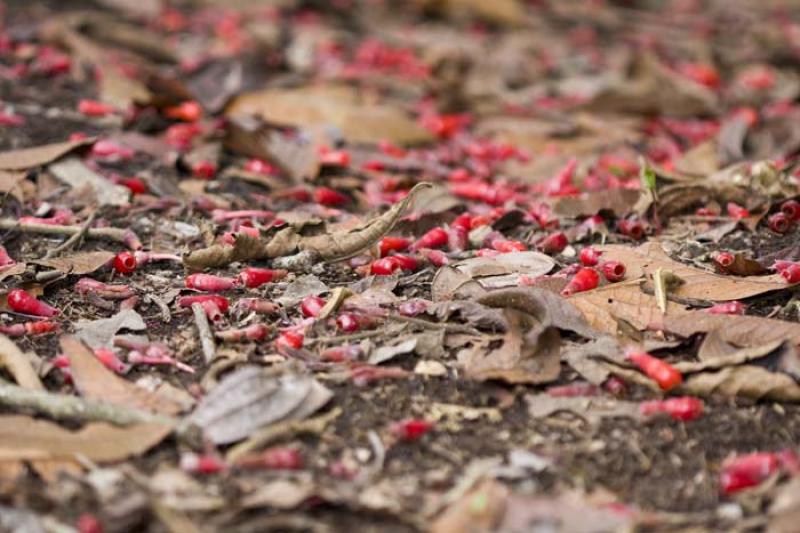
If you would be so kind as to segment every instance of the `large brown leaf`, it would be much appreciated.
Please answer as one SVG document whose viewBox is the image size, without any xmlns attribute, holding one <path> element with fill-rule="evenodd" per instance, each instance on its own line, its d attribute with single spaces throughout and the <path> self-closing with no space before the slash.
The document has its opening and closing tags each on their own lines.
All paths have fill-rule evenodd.
<svg viewBox="0 0 800 533">
<path fill-rule="evenodd" d="M 788 340 L 795 344 L 800 344 L 800 324 L 787 321 L 751 316 L 738 316 L 716 315 L 701 311 L 691 311 L 678 316 L 672 315 L 665 316 L 662 321 L 652 324 L 657 328 L 686 337 L 697 333 L 715 331 L 726 342 L 740 346 L 746 346 L 783 340 Z"/>
<path fill-rule="evenodd" d="M 94 138 L 80 140 L 63 142 L 50 144 L 34 147 L 0 152 L 0 169 L 7 170 L 20 170 L 27 169 L 47 164 L 79 148 L 94 143 Z"/>
<path fill-rule="evenodd" d="M 0 417 L 0 460 L 29 460 L 71 458 L 78 454 L 97 462 L 113 462 L 140 455 L 162 441 L 173 429 L 170 425 L 154 424 L 139 424 L 121 428 L 103 423 L 92 423 L 76 431 L 65 429 L 51 422 L 20 415 L 9 415 Z"/>
<path fill-rule="evenodd" d="M 75 385 L 81 395 L 88 398 L 128 407 L 133 407 L 170 415 L 179 413 L 182 409 L 180 404 L 164 396 L 150 392 L 131 383 L 116 375 L 105 367 L 82 342 L 75 337 L 65 336 L 60 339 L 61 348 L 70 360 L 70 368 Z"/>
<path fill-rule="evenodd" d="M 795 402 L 800 401 L 800 386 L 793 378 L 786 374 L 778 372 L 773 372 L 758 366 L 746 365 L 723 368 L 716 372 L 704 372 L 692 375 L 684 382 L 680 389 L 682 393 L 701 396 L 721 395 L 731 397 L 739 396 L 754 399 Z"/>
<path fill-rule="evenodd" d="M 431 134 L 411 119 L 403 111 L 386 105 L 361 103 L 356 92 L 345 86 L 318 86 L 294 89 L 269 89 L 243 94 L 235 98 L 225 110 L 229 116 L 246 115 L 255 115 L 275 124 L 309 128 L 331 125 L 339 128 L 345 139 L 359 143 L 374 143 L 383 138 L 399 144 L 416 144 L 432 140 Z"/>
<path fill-rule="evenodd" d="M 560 198 L 553 206 L 555 213 L 572 218 L 594 215 L 601 211 L 609 211 L 619 215 L 624 215 L 630 212 L 641 196 L 640 191 L 628 189 L 611 189 L 585 193 L 579 195 Z"/>
<path fill-rule="evenodd" d="M 725 301 L 745 298 L 771 291 L 784 289 L 789 287 L 779 275 L 739 277 L 720 275 L 682 264 L 669 258 L 659 243 L 650 241 L 635 248 L 619 245 L 608 245 L 597 248 L 603 252 L 602 259 L 606 261 L 613 260 L 620 261 L 626 265 L 628 279 L 633 279 L 647 275 L 652 276 L 656 269 L 661 268 L 680 277 L 685 282 L 669 292 L 680 297 L 716 301 Z"/>
</svg>

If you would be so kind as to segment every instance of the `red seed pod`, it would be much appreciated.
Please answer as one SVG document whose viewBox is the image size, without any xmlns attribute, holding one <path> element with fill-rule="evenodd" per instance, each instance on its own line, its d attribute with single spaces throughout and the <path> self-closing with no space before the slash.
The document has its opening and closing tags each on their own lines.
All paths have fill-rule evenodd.
<svg viewBox="0 0 800 533">
<path fill-rule="evenodd" d="M 196 122 L 203 116 L 203 110 L 198 102 L 191 100 L 183 102 L 176 106 L 169 107 L 164 110 L 164 115 L 169 118 L 186 122 Z"/>
<path fill-rule="evenodd" d="M 236 303 L 236 308 L 247 311 L 252 311 L 257 313 L 270 314 L 276 313 L 279 309 L 278 305 L 268 300 L 256 298 L 241 298 Z"/>
<path fill-rule="evenodd" d="M 787 200 L 781 204 L 780 208 L 782 213 L 791 221 L 800 221 L 800 203 L 796 200 Z"/>
<path fill-rule="evenodd" d="M 343 345 L 345 346 L 334 347 L 323 350 L 320 354 L 320 358 L 322 361 L 333 362 L 343 362 L 357 360 L 362 353 L 362 349 L 357 345 Z"/>
<path fill-rule="evenodd" d="M 386 257 L 372 262 L 370 266 L 370 273 L 377 275 L 390 275 L 401 266 L 391 257 Z"/>
<path fill-rule="evenodd" d="M 222 291 L 229 290 L 237 286 L 237 279 L 228 278 L 207 274 L 193 274 L 185 277 L 185 286 L 188 288 L 203 291 L 217 292 Z"/>
<path fill-rule="evenodd" d="M 228 466 L 222 458 L 216 455 L 205 454 L 201 455 L 193 453 L 183 453 L 180 459 L 180 466 L 182 470 L 192 473 L 205 474 L 212 474 L 222 472 L 227 470 Z"/>
<path fill-rule="evenodd" d="M 440 267 L 449 264 L 449 259 L 446 253 L 440 250 L 420 249 L 420 254 L 432 264 L 435 266 Z"/>
<path fill-rule="evenodd" d="M 79 533 L 103 533 L 104 529 L 99 519 L 95 516 L 89 513 L 83 513 L 78 519 L 76 523 L 76 528 Z"/>
<path fill-rule="evenodd" d="M 434 423 L 421 419 L 406 419 L 406 420 L 395 422 L 389 426 L 389 432 L 400 440 L 407 441 L 417 440 L 434 428 Z"/>
<path fill-rule="evenodd" d="M 84 99 L 79 101 L 78 106 L 78 111 L 87 116 L 101 117 L 112 113 L 116 110 L 113 106 L 93 100 Z"/>
<path fill-rule="evenodd" d="M 625 265 L 618 261 L 608 261 L 601 263 L 599 268 L 607 280 L 612 283 L 621 281 L 625 277 L 626 269 Z"/>
<path fill-rule="evenodd" d="M 781 275 L 787 283 L 793 284 L 796 283 L 800 283 L 800 264 L 796 263 L 789 266 L 781 271 L 780 272 Z"/>
<path fill-rule="evenodd" d="M 221 340 L 229 342 L 239 342 L 243 340 L 264 340 L 267 336 L 269 332 L 269 328 L 263 324 L 252 324 L 252 325 L 239 329 L 233 329 L 215 332 L 215 337 Z"/>
<path fill-rule="evenodd" d="M 468 234 L 469 232 L 461 227 L 451 227 L 447 229 L 448 239 L 447 248 L 451 251 L 462 251 L 466 249 L 469 243 Z"/>
<path fill-rule="evenodd" d="M 776 233 L 783 234 L 788 232 L 792 225 L 792 220 L 788 217 L 783 212 L 779 212 L 773 214 L 768 217 L 768 225 L 771 230 Z"/>
<path fill-rule="evenodd" d="M 547 389 L 548 395 L 552 397 L 570 397 L 595 396 L 599 394 L 600 390 L 596 385 L 584 382 L 579 382 L 557 386 L 552 386 Z"/>
<path fill-rule="evenodd" d="M 277 169 L 264 160 L 255 158 L 247 161 L 244 167 L 246 171 L 264 175 L 269 175 L 275 173 Z"/>
<path fill-rule="evenodd" d="M 634 219 L 624 219 L 619 221 L 617 225 L 619 230 L 622 234 L 636 240 L 641 240 L 644 236 L 644 228 L 640 220 Z"/>
<path fill-rule="evenodd" d="M 411 245 L 411 250 L 417 250 L 421 248 L 440 248 L 444 246 L 448 243 L 448 233 L 442 228 L 438 227 L 430 230 Z"/>
<path fill-rule="evenodd" d="M 745 312 L 745 305 L 738 301 L 731 301 L 727 302 L 716 304 L 704 310 L 708 313 L 713 314 L 736 315 L 743 315 Z"/>
<path fill-rule="evenodd" d="M 147 192 L 148 188 L 145 182 L 138 178 L 128 178 L 120 177 L 113 180 L 114 182 L 127 188 L 134 194 L 143 194 Z"/>
<path fill-rule="evenodd" d="M 561 253 L 568 245 L 568 239 L 563 232 L 555 232 L 542 239 L 537 245 L 538 249 L 544 253 L 553 255 Z"/>
<path fill-rule="evenodd" d="M 59 311 L 55 308 L 40 301 L 24 290 L 20 289 L 14 289 L 7 294 L 7 301 L 9 308 L 13 311 L 29 315 L 46 317 L 49 318 L 58 315 Z"/>
<path fill-rule="evenodd" d="M 777 456 L 773 453 L 758 452 L 732 458 L 723 462 L 720 474 L 720 489 L 725 496 L 760 484 L 778 471 L 780 464 Z"/>
<path fill-rule="evenodd" d="M 728 202 L 726 206 L 726 210 L 728 215 L 732 218 L 738 220 L 746 218 L 750 215 L 749 211 L 745 208 L 733 202 Z"/>
<path fill-rule="evenodd" d="M 468 213 L 462 213 L 455 218 L 450 224 L 450 228 L 460 228 L 467 232 L 468 232 L 472 229 L 471 222 L 473 217 Z"/>
<path fill-rule="evenodd" d="M 395 252 L 402 251 L 409 247 L 411 243 L 408 239 L 401 237 L 396 237 L 388 236 L 381 239 L 379 244 L 380 254 L 381 257 L 385 257 L 391 252 Z"/>
<path fill-rule="evenodd" d="M 337 327 L 342 331 L 349 333 L 357 331 L 360 327 L 359 321 L 355 314 L 351 313 L 342 313 L 337 317 L 336 322 Z"/>
<path fill-rule="evenodd" d="M 90 153 L 90 157 L 111 161 L 115 161 L 128 160 L 133 158 L 135 154 L 135 151 L 129 147 L 123 146 L 113 141 L 106 139 L 100 139 L 93 144 Z"/>
<path fill-rule="evenodd" d="M 190 308 L 193 304 L 197 303 L 201 304 L 210 303 L 217 307 L 222 313 L 227 312 L 229 305 L 229 300 L 225 297 L 218 295 L 193 295 L 191 296 L 183 296 L 178 299 L 178 306 L 184 308 Z"/>
<path fill-rule="evenodd" d="M 587 267 L 582 267 L 567 284 L 561 293 L 564 296 L 568 296 L 580 292 L 588 291 L 596 288 L 599 283 L 599 275 L 594 269 Z"/>
<path fill-rule="evenodd" d="M 95 357 L 106 367 L 116 373 L 126 373 L 130 368 L 130 366 L 121 361 L 116 355 L 113 350 L 106 348 L 97 348 L 94 352 Z"/>
<path fill-rule="evenodd" d="M 726 252 L 718 252 L 713 255 L 713 259 L 722 270 L 726 270 L 734 263 L 735 259 L 734 253 Z"/>
<path fill-rule="evenodd" d="M 41 320 L 43 321 L 27 322 L 24 324 L 25 334 L 32 336 L 40 335 L 57 331 L 60 329 L 59 324 L 54 322 Z"/>
<path fill-rule="evenodd" d="M 283 331 L 275 341 L 276 346 L 279 350 L 283 347 L 298 349 L 302 348 L 304 340 L 304 334 L 294 331 Z"/>
<path fill-rule="evenodd" d="M 133 253 L 125 251 L 117 254 L 114 258 L 112 263 L 114 270 L 123 275 L 130 275 L 137 269 L 137 262 Z"/>
<path fill-rule="evenodd" d="M 344 150 L 330 150 L 320 154 L 320 164 L 328 166 L 334 166 L 345 167 L 349 165 L 351 161 L 350 154 Z"/>
<path fill-rule="evenodd" d="M 412 257 L 406 255 L 398 254 L 385 258 L 394 262 L 400 269 L 408 271 L 416 271 L 418 268 L 418 260 Z"/>
<path fill-rule="evenodd" d="M 308 295 L 301 302 L 301 311 L 304 317 L 317 317 L 326 303 L 324 299 L 315 295 Z"/>
<path fill-rule="evenodd" d="M 332 207 L 343 205 L 348 201 L 348 197 L 342 193 L 326 187 L 319 187 L 314 192 L 314 201 L 322 205 Z"/>
<path fill-rule="evenodd" d="M 206 160 L 198 161 L 191 166 L 191 171 L 193 176 L 197 178 L 204 179 L 213 179 L 217 172 L 217 166 L 214 162 Z"/>
<path fill-rule="evenodd" d="M 239 282 L 249 288 L 256 288 L 264 284 L 282 279 L 289 273 L 285 270 L 277 269 L 267 269 L 250 267 L 246 267 L 243 271 L 239 273 L 238 278 Z"/>
<path fill-rule="evenodd" d="M 526 251 L 527 247 L 522 243 L 518 241 L 508 240 L 494 240 L 491 244 L 492 248 L 502 253 L 509 253 L 517 251 Z"/>
<path fill-rule="evenodd" d="M 299 450 L 287 447 L 271 447 L 258 454 L 243 457 L 235 463 L 237 467 L 250 468 L 263 468 L 273 470 L 298 470 L 302 468 L 304 464 L 303 457 Z"/>
<path fill-rule="evenodd" d="M 626 358 L 634 364 L 646 375 L 657 383 L 661 389 L 667 391 L 681 384 L 683 380 L 681 373 L 668 363 L 657 358 L 645 352 L 640 352 L 633 350 L 626 352 Z"/>
<path fill-rule="evenodd" d="M 599 259 L 602 253 L 594 248 L 589 246 L 582 249 L 579 255 L 579 260 L 582 265 L 587 266 L 595 266 L 599 263 Z"/>
<path fill-rule="evenodd" d="M 658 414 L 665 414 L 674 420 L 689 421 L 699 418 L 702 414 L 704 409 L 704 404 L 699 398 L 685 396 L 687 397 L 677 397 L 664 400 L 657 400 L 642 402 L 639 407 L 640 413 L 645 416 L 650 416 Z"/>
</svg>

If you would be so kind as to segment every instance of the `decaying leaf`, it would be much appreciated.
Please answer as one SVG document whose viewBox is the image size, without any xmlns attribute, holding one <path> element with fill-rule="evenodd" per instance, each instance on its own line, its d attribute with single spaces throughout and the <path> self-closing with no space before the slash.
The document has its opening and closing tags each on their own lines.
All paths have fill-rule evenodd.
<svg viewBox="0 0 800 533">
<path fill-rule="evenodd" d="M 698 362 L 683 362 L 675 363 L 673 366 L 683 374 L 695 373 L 710 370 L 714 370 L 729 366 L 733 366 L 760 359 L 773 355 L 780 355 L 780 352 L 791 351 L 791 356 L 796 359 L 796 355 L 792 349 L 790 343 L 783 341 L 775 341 L 753 347 L 741 348 L 730 347 L 734 349 L 722 355 L 711 357 L 707 356 Z M 719 338 L 717 334 L 713 333 L 714 338 Z"/>
<path fill-rule="evenodd" d="M 0 152 L 0 169 L 5 170 L 20 170 L 32 168 L 48 164 L 79 148 L 90 145 L 95 141 L 94 137 L 85 139 L 56 143 L 29 148 Z"/>
<path fill-rule="evenodd" d="M 430 529 L 431 533 L 458 533 L 476 529 L 488 531 L 495 530 L 504 515 L 506 503 L 510 491 L 505 485 L 490 479 L 485 479 L 476 485 L 459 499 L 452 504 L 435 520 Z"/>
<path fill-rule="evenodd" d="M 241 440 L 260 428 L 282 420 L 303 419 L 322 407 L 333 394 L 310 375 L 297 373 L 289 367 L 283 374 L 280 370 L 269 372 L 254 366 L 246 366 L 227 376 L 202 400 L 188 420 L 202 429 L 206 438 L 217 444 L 227 444 Z"/>
<path fill-rule="evenodd" d="M 554 204 L 553 209 L 557 214 L 572 218 L 594 215 L 602 211 L 612 212 L 618 216 L 623 216 L 631 212 L 642 194 L 638 191 L 629 189 L 613 189 L 586 193 L 576 196 L 569 196 L 561 198 Z"/>
<path fill-rule="evenodd" d="M 0 418 L 0 460 L 20 459 L 27 460 L 70 458 L 80 455 L 97 462 L 113 462 L 140 455 L 159 443 L 172 432 L 172 426 L 157 424 L 140 424 L 128 426 L 122 428 L 103 423 L 91 423 L 79 430 L 68 430 L 48 421 L 17 415 L 7 415 Z"/>
<path fill-rule="evenodd" d="M 303 299 L 308 296 L 315 296 L 326 293 L 330 291 L 329 287 L 325 284 L 316 276 L 312 274 L 301 276 L 298 277 L 287 286 L 283 293 L 276 301 L 285 307 L 290 307 L 296 305 Z"/>
<path fill-rule="evenodd" d="M 655 320 L 651 325 L 653 329 L 661 329 L 685 337 L 703 332 L 716 331 L 724 341 L 739 346 L 745 346 L 787 340 L 800 345 L 800 324 L 785 321 L 754 316 L 736 316 L 716 315 L 701 311 L 691 311 L 679 316 L 669 315 L 660 320 Z"/>
<path fill-rule="evenodd" d="M 116 255 L 112 252 L 104 251 L 96 251 L 92 252 L 78 252 L 71 254 L 49 259 L 44 259 L 33 261 L 33 263 L 49 267 L 59 271 L 65 274 L 80 275 L 89 274 L 106 265 Z"/>
<path fill-rule="evenodd" d="M 87 344 L 92 348 L 97 348 L 111 346 L 113 337 L 122 329 L 126 329 L 136 331 L 144 331 L 147 327 L 141 316 L 135 311 L 131 309 L 126 309 L 109 318 L 90 321 L 83 320 L 79 321 L 75 324 L 76 337 Z"/>
<path fill-rule="evenodd" d="M 686 394 L 701 396 L 709 396 L 718 395 L 728 397 L 743 397 L 757 400 L 761 399 L 775 401 L 796 402 L 800 401 L 800 386 L 793 378 L 786 374 L 778 372 L 772 372 L 759 366 L 749 365 L 727 367 L 715 372 L 703 372 L 689 376 L 681 386 L 681 391 Z"/>
<path fill-rule="evenodd" d="M 247 261 L 255 259 L 274 258 L 305 252 L 310 254 L 308 263 L 314 257 L 327 261 L 335 261 L 347 259 L 368 248 L 389 232 L 417 193 L 432 185 L 423 182 L 414 186 L 406 197 L 381 215 L 352 230 L 305 237 L 298 235 L 293 228 L 283 228 L 272 239 L 265 243 L 259 239 L 240 234 L 236 238 L 234 246 L 216 245 L 190 253 L 182 259 L 187 268 L 196 270 L 223 266 L 235 261 Z"/>
<path fill-rule="evenodd" d="M 554 397 L 542 392 L 542 394 L 530 394 L 525 396 L 529 415 L 535 418 L 545 418 L 560 412 L 568 412 L 584 418 L 592 424 L 597 424 L 602 418 L 611 417 L 624 417 L 639 418 L 638 404 L 634 402 L 624 401 L 606 397 Z"/>
<path fill-rule="evenodd" d="M 466 275 L 469 279 L 473 279 L 482 287 L 489 290 L 507 287 L 517 286 L 522 275 L 534 278 L 546 274 L 552 270 L 555 265 L 554 260 L 547 255 L 534 251 L 507 253 L 492 257 L 477 257 L 463 260 L 449 266 Z M 444 280 L 437 281 L 439 274 L 438 271 L 433 283 L 437 292 L 458 293 L 460 287 L 443 289 Z"/>
<path fill-rule="evenodd" d="M 150 392 L 133 384 L 118 376 L 104 366 L 78 338 L 70 336 L 63 336 L 60 341 L 61 348 L 70 360 L 70 369 L 75 386 L 80 394 L 87 398 L 128 407 L 133 407 L 169 415 L 178 413 L 182 411 L 181 405 L 164 396 Z"/>
<path fill-rule="evenodd" d="M 725 301 L 741 299 L 771 291 L 785 289 L 788 285 L 779 275 L 753 276 L 742 278 L 719 275 L 682 264 L 669 258 L 658 242 L 648 242 L 634 249 L 619 245 L 608 245 L 597 248 L 603 252 L 602 258 L 606 261 L 615 260 L 625 264 L 628 278 L 633 279 L 646 275 L 652 276 L 659 267 L 672 273 L 685 282 L 670 293 L 680 297 L 714 301 Z"/>
<path fill-rule="evenodd" d="M 415 349 L 417 345 L 417 338 L 412 337 L 397 343 L 384 345 L 374 350 L 370 355 L 367 361 L 368 363 L 377 365 L 390 360 L 397 356 L 412 353 Z"/>
<path fill-rule="evenodd" d="M 31 364 L 31 359 L 22 352 L 13 341 L 4 335 L 0 335 L 0 366 L 7 370 L 14 378 L 15 381 L 22 387 L 32 389 L 45 390 L 38 375 Z"/>
<path fill-rule="evenodd" d="M 99 205 L 121 206 L 128 203 L 131 191 L 125 187 L 113 183 L 90 168 L 80 159 L 76 157 L 68 157 L 49 165 L 48 169 L 60 180 L 66 183 L 76 190 L 82 190 L 86 188 L 94 194 Z"/>
</svg>

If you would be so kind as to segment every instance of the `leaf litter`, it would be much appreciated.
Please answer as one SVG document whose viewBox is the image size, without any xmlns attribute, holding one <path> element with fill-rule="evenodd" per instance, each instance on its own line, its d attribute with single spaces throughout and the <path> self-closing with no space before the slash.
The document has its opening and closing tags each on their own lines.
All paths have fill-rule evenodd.
<svg viewBox="0 0 800 533">
<path fill-rule="evenodd" d="M 606 4 L 449 1 L 394 3 L 233 3 L 109 0 L 85 6 L 13 5 L 6 10 L 0 82 L 7 85 L 0 137 L 3 314 L 0 321 L 0 401 L 4 410 L 0 491 L 16 509 L 2 515 L 31 529 L 94 531 L 162 527 L 173 531 L 335 529 L 418 531 L 514 530 L 617 531 L 640 528 L 726 530 L 739 523 L 783 525 L 798 437 L 798 383 L 797 218 L 798 78 L 790 71 L 793 12 L 754 4 Z M 720 493 L 719 473 L 732 455 L 755 452 L 782 458 L 780 474 L 739 494 Z M 731 24 L 731 15 L 765 24 Z M 745 43 L 762 43 L 757 58 Z"/>
</svg>

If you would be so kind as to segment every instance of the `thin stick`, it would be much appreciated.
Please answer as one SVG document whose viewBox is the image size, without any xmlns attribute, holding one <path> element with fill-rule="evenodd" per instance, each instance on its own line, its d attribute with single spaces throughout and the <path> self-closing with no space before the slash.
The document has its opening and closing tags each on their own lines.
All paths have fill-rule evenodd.
<svg viewBox="0 0 800 533">
<path fill-rule="evenodd" d="M 61 244 L 55 248 L 48 251 L 42 259 L 50 259 L 63 251 L 71 249 L 75 245 L 84 237 L 85 237 L 96 217 L 97 213 L 96 211 L 92 211 L 87 219 L 81 227 L 81 231 L 74 234 Z"/>
<path fill-rule="evenodd" d="M 0 382 L 0 405 L 18 408 L 29 408 L 58 420 L 66 419 L 80 421 L 103 421 L 118 425 L 129 425 L 139 423 L 164 423 L 171 424 L 176 423 L 173 419 L 141 410 L 86 399 L 73 396 L 23 388 L 6 382 Z"/>
<path fill-rule="evenodd" d="M 198 332 L 204 357 L 206 364 L 210 364 L 214 360 L 216 355 L 214 338 L 209 325 L 207 316 L 204 310 L 200 304 L 196 303 L 191 305 Z"/>
<path fill-rule="evenodd" d="M 64 226 L 33 223 L 21 223 L 14 219 L 9 219 L 0 219 L 0 229 L 16 229 L 24 233 L 32 233 L 62 236 L 71 236 L 82 233 L 84 230 L 82 226 Z M 105 238 L 125 243 L 129 237 L 130 231 L 125 229 L 104 227 L 106 228 L 90 228 L 84 232 L 87 238 L 95 238 L 100 239 Z"/>
</svg>

